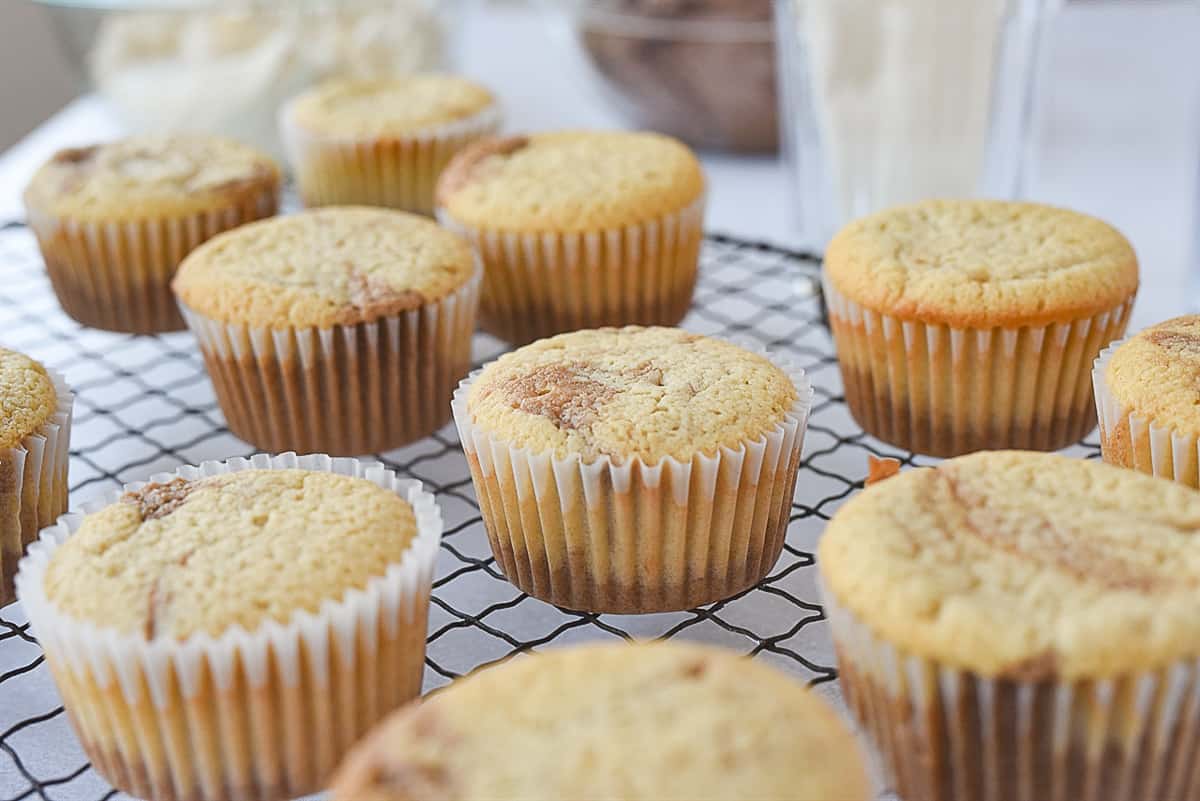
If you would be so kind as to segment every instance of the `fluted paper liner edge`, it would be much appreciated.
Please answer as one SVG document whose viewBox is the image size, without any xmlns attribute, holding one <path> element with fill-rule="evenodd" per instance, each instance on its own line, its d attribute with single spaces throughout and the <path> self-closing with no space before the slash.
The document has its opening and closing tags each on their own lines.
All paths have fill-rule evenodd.
<svg viewBox="0 0 1200 801">
<path fill-rule="evenodd" d="M 868 739 L 890 788 L 905 798 L 945 801 L 995 800 L 1068 801 L 1084 798 L 1112 801 L 1184 801 L 1200 794 L 1200 771 L 1193 770 L 1200 753 L 1200 660 L 1181 660 L 1163 668 L 1112 678 L 1090 680 L 990 678 L 911 654 L 877 637 L 869 626 L 839 602 L 822 580 L 818 582 L 836 650 L 840 683 L 852 714 Z"/>
<path fill-rule="evenodd" d="M 49 368 L 44 368 L 56 392 L 56 408 L 44 424 L 36 431 L 25 437 L 18 446 L 0 451 L 0 470 L 11 470 L 9 475 L 0 474 L 0 480 L 9 485 L 10 490 L 0 497 L 0 608 L 15 600 L 13 583 L 19 561 L 28 545 L 35 541 L 39 530 L 67 511 L 69 490 L 70 434 L 73 415 L 74 395 L 62 374 Z M 10 538 L 15 538 L 18 547 L 12 548 Z"/>
<path fill-rule="evenodd" d="M 315 451 L 355 456 L 397 448 L 428 435 L 449 421 L 449 402 L 456 385 L 470 369 L 472 337 L 475 327 L 483 269 L 477 255 L 473 274 L 460 288 L 429 304 L 370 322 L 324 328 L 260 328 L 217 320 L 180 303 L 180 308 L 200 346 L 223 413 L 234 434 L 267 451 Z"/>
<path fill-rule="evenodd" d="M 557 333 L 588 328 L 633 324 L 675 326 L 691 307 L 697 279 L 707 196 L 703 194 L 676 212 L 619 227 L 581 232 L 514 232 L 475 227 L 459 221 L 439 205 L 436 218 L 443 226 L 468 240 L 484 260 L 485 272 L 480 311 L 481 328 L 518 346 Z"/>
<path fill-rule="evenodd" d="M 33 208 L 27 208 L 28 221 L 37 238 L 55 294 L 67 315 L 84 325 L 110 331 L 146 334 L 183 330 L 184 326 L 170 284 L 180 263 L 193 250 L 215 236 L 239 226 L 275 215 L 278 208 L 279 186 L 272 184 L 222 206 L 181 215 L 145 216 L 137 219 L 91 220 L 57 217 Z"/>
<path fill-rule="evenodd" d="M 1079 441 L 1094 426 L 1091 373 L 1092 359 L 1109 343 L 1123 335 L 1134 300 L 1133 296 L 1112 309 L 1075 321 L 1014 328 L 956 328 L 901 319 L 863 307 L 841 294 L 825 276 L 822 282 L 848 404 L 856 421 L 869 433 L 894 445 L 934 456 L 952 456 L 987 449 L 1056 450 Z"/>
</svg>

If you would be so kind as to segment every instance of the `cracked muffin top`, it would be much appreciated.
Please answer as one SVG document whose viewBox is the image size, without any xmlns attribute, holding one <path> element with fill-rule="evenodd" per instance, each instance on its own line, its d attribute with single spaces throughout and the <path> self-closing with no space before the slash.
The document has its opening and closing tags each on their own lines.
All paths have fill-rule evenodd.
<svg viewBox="0 0 1200 801">
<path fill-rule="evenodd" d="M 1150 670 L 1200 656 L 1200 492 L 1171 482 L 1097 462 L 1033 452 L 984 452 L 946 461 L 937 467 L 910 470 L 866 489 L 837 512 L 820 541 L 818 559 L 825 590 L 876 634 L 903 651 L 988 676 L 1022 679 L 1097 679 Z"/>
<path fill-rule="evenodd" d="M 826 277 L 841 294 L 865 308 L 905 320 L 972 328 L 1014 327 L 1072 321 L 1103 313 L 1131 299 L 1138 287 L 1138 263 L 1132 247 L 1122 234 L 1099 219 L 1061 208 L 1031 203 L 984 200 L 933 200 L 889 209 L 850 223 L 829 244 L 824 261 Z"/>
<path fill-rule="evenodd" d="M 365 479 L 305 470 L 250 470 L 191 481 L 180 478 L 127 493 L 116 503 L 87 516 L 78 531 L 54 552 L 44 578 L 47 598 L 67 615 L 127 634 L 183 639 L 203 631 L 216 637 L 237 624 L 249 631 L 268 621 L 286 622 L 298 611 L 316 612 L 324 601 L 340 599 L 348 590 L 365 588 L 371 578 L 383 575 L 391 564 L 400 562 L 417 534 L 415 514 L 409 502 Z"/>
<path fill-rule="evenodd" d="M 495 98 L 489 90 L 471 81 L 452 75 L 426 74 L 377 78 L 340 79 L 324 83 L 305 92 L 294 100 L 288 110 L 291 120 L 308 131 L 326 136 L 403 136 L 422 132 L 477 115 L 495 105 Z"/>
<path fill-rule="evenodd" d="M 466 405 L 473 423 L 492 435 L 537 452 L 551 451 L 560 457 L 576 453 L 589 462 L 606 455 L 619 463 L 633 457 L 651 465 L 666 457 L 688 462 L 696 454 L 711 454 L 723 446 L 736 447 L 745 440 L 757 440 L 780 424 L 798 401 L 798 391 L 789 375 L 764 357 L 733 344 L 674 328 L 629 326 L 572 332 L 544 339 L 503 356 L 486 367 L 470 387 Z"/>
<path fill-rule="evenodd" d="M 178 298 L 193 311 L 227 323 L 243 323 L 257 328 L 328 327 L 370 322 L 436 302 L 467 284 L 476 270 L 472 249 L 464 241 L 425 218 L 397 211 L 360 207 L 329 207 L 252 223 L 221 234 L 196 249 L 184 260 L 172 285 Z"/>
<path fill-rule="evenodd" d="M 656 133 L 611 131 L 563 131 L 504 138 L 486 137 L 459 152 L 438 179 L 437 202 L 457 223 L 493 230 L 524 232 L 577 232 L 645 223 L 661 216 L 680 212 L 702 196 L 706 183 L 700 162 L 688 147 L 675 139 Z"/>
<path fill-rule="evenodd" d="M 58 151 L 34 176 L 24 197 L 31 212 L 83 219 L 119 219 L 191 213 L 230 205 L 244 199 L 252 203 L 266 191 L 277 191 L 282 177 L 279 168 L 271 158 L 247 145 L 222 137 L 193 135 L 142 135 L 103 144 Z"/>
<path fill-rule="evenodd" d="M 26 437 L 42 428 L 56 411 L 58 402 L 57 391 L 45 368 L 38 362 L 18 352 L 0 348 L 0 449 L 16 448 Z"/>
<path fill-rule="evenodd" d="M 1188 315 L 1168 320 L 1141 331 L 1115 350 L 1107 366 L 1104 378 L 1109 390 L 1124 409 L 1138 414 L 1154 422 L 1190 436 L 1200 436 L 1200 315 Z"/>
<path fill-rule="evenodd" d="M 480 671 L 393 715 L 351 753 L 332 782 L 332 798 L 338 801 L 430 801 L 574 799 L 678 800 L 727 799 L 830 801 L 861 801 L 873 797 L 863 757 L 851 732 L 827 703 L 780 670 L 727 651 L 674 643 L 593 645 L 551 650 Z"/>
</svg>

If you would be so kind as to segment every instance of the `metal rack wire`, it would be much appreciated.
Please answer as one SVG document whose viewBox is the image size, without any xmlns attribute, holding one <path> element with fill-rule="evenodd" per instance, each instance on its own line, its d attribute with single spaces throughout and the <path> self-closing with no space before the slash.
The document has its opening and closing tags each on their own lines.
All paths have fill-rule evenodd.
<svg viewBox="0 0 1200 801">
<path fill-rule="evenodd" d="M 605 638 L 679 637 L 721 645 L 768 660 L 836 696 L 832 651 L 815 587 L 814 546 L 823 524 L 866 476 L 866 455 L 892 456 L 910 465 L 933 462 L 868 438 L 848 415 L 821 301 L 817 257 L 724 236 L 707 237 L 696 303 L 683 326 L 701 333 L 751 340 L 771 350 L 785 351 L 809 371 L 817 392 L 785 552 L 761 585 L 736 597 L 687 612 L 636 616 L 582 614 L 561 610 L 521 594 L 503 578 L 489 550 L 465 463 L 452 424 L 415 445 L 378 456 L 389 467 L 423 481 L 437 493 L 447 522 L 430 617 L 425 688 L 429 691 L 481 665 L 545 646 Z M 0 344 L 25 352 L 64 373 L 78 394 L 72 442 L 71 499 L 76 502 L 185 463 L 249 455 L 254 449 L 228 433 L 199 355 L 188 333 L 151 337 L 117 335 L 81 328 L 62 314 L 45 277 L 32 235 L 19 222 L 0 226 Z M 90 768 L 67 723 L 49 675 L 19 604 L 0 609 L 0 801 L 102 799 L 120 797 Z M 481 333 L 473 344 L 476 363 L 488 362 L 504 350 L 504 344 Z M 1086 444 L 1076 452 L 1095 456 L 1098 447 Z"/>
</svg>

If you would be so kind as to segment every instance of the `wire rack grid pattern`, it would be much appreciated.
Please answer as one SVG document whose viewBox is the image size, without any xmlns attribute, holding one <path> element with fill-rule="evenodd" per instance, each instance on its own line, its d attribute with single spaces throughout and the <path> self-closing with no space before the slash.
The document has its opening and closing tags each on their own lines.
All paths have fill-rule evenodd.
<svg viewBox="0 0 1200 801">
<path fill-rule="evenodd" d="M 706 239 L 695 305 L 682 326 L 696 332 L 742 340 L 788 355 L 807 370 L 816 392 L 784 553 L 762 584 L 736 597 L 687 612 L 636 616 L 597 615 L 564 611 L 526 596 L 505 580 L 489 550 L 465 461 L 452 424 L 412 446 L 377 456 L 389 468 L 422 481 L 437 494 L 447 523 L 430 614 L 425 689 L 430 691 L 480 666 L 547 646 L 609 638 L 684 638 L 723 646 L 769 661 L 836 696 L 832 650 L 815 586 L 814 547 L 825 521 L 863 482 L 868 454 L 894 457 L 909 465 L 934 462 L 883 444 L 865 435 L 848 414 L 821 300 L 816 256 L 714 234 Z M 61 313 L 45 276 L 32 234 L 18 222 L 0 228 L 0 345 L 26 352 L 65 374 L 77 395 L 71 450 L 72 504 L 185 464 L 252 454 L 254 449 L 228 432 L 192 337 L 187 332 L 155 337 L 117 335 L 82 328 Z M 91 769 L 68 724 L 40 651 L 18 603 L 0 610 L 0 800 L 106 801 L 121 797 Z M 490 361 L 506 349 L 503 343 L 480 333 L 473 344 L 476 365 Z M 1076 451 L 1094 456 L 1098 448 L 1089 443 Z"/>
</svg>

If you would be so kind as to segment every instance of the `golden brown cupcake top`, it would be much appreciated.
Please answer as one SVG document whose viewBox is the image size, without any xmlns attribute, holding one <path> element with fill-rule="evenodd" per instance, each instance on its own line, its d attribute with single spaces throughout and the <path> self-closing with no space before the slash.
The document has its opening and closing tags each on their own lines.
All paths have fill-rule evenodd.
<svg viewBox="0 0 1200 801">
<path fill-rule="evenodd" d="M 474 257 L 468 244 L 424 217 L 391 210 L 354 207 L 329 207 L 249 224 L 217 236 L 193 251 L 184 261 L 172 285 L 178 297 L 187 306 L 205 316 L 229 323 L 243 323 L 257 328 L 326 327 L 369 322 L 438 301 L 465 285 L 476 272 Z"/>
<path fill-rule="evenodd" d="M 572 799 L 625 799 L 629 801 L 734 801 L 864 801 L 873 797 L 863 758 L 851 732 L 827 703 L 778 670 L 726 651 L 692 645 L 656 643 L 595 645 L 549 651 L 481 671 L 392 716 L 351 753 L 332 782 L 332 797 L 338 801 L 528 801 Z"/>
<path fill-rule="evenodd" d="M 42 364 L 18 352 L 0 348 L 0 449 L 16 448 L 28 436 L 40 430 L 56 411 L 58 401 L 56 388 Z"/>
<path fill-rule="evenodd" d="M 621 462 L 634 457 L 652 465 L 666 456 L 687 462 L 696 454 L 711 454 L 723 446 L 735 447 L 747 440 L 758 440 L 781 422 L 797 401 L 798 392 L 789 375 L 764 357 L 727 342 L 672 328 L 644 328 L 632 326 L 573 332 L 544 339 L 509 353 L 487 366 L 470 387 L 466 405 L 473 422 L 492 435 L 538 452 L 579 455 L 587 462 L 605 455 Z"/>
<path fill-rule="evenodd" d="M 1040 204 L 981 200 L 933 200 L 894 208 L 851 222 L 834 237 L 825 254 L 825 274 L 836 290 L 865 308 L 902 319 L 958 327 L 1012 327 L 1078 320 L 1110 310 L 1132 298 L 1138 286 L 1138 263 L 1130 243 L 1116 229 L 1091 216 Z"/>
<path fill-rule="evenodd" d="M 459 153 L 439 178 L 438 203 L 452 219 L 469 226 L 494 230 L 567 232 L 590 231 L 642 223 L 683 210 L 702 196 L 706 184 L 700 163 L 689 148 L 675 139 L 654 133 L 572 131 L 535 134 L 523 137 L 483 139 Z"/>
<path fill-rule="evenodd" d="M 1140 332 L 1115 350 L 1106 368 L 1105 381 L 1110 391 L 1122 407 L 1158 424 L 1191 436 L 1200 436 L 1200 315 L 1188 315 L 1165 321 Z"/>
<path fill-rule="evenodd" d="M 383 78 L 339 79 L 322 84 L 300 95 L 289 108 L 290 119 L 300 127 L 317 135 L 355 139 L 366 137 L 401 137 L 428 131 L 475 116 L 495 105 L 495 97 L 488 89 L 464 78 L 450 75 L 425 74 Z"/>
<path fill-rule="evenodd" d="M 219 208 L 279 188 L 280 170 L 271 158 L 246 145 L 222 137 L 191 135 L 142 135 L 108 143 L 59 151 L 35 174 L 24 196 L 30 213 L 91 220 L 122 220 L 172 216 Z"/>
<path fill-rule="evenodd" d="M 267 621 L 287 622 L 298 611 L 317 611 L 325 600 L 339 600 L 348 590 L 365 588 L 370 580 L 401 561 L 417 533 L 414 511 L 407 501 L 369 481 L 340 475 L 300 470 L 251 470 L 191 481 L 180 478 L 125 494 L 118 502 L 87 516 L 78 531 L 53 553 L 44 578 L 47 599 L 69 616 L 124 633 L 181 639 L 203 631 L 216 637 L 235 625 L 251 631 Z"/>
<path fill-rule="evenodd" d="M 870 629 L 901 651 L 988 676 L 1028 679 L 1098 679 L 1157 669 L 1200 655 L 1200 492 L 1127 469 L 1052 454 L 1006 451 L 983 452 L 943 462 L 939 467 L 909 470 L 865 490 L 837 511 L 820 541 L 818 560 L 825 589 Z"/>
</svg>

